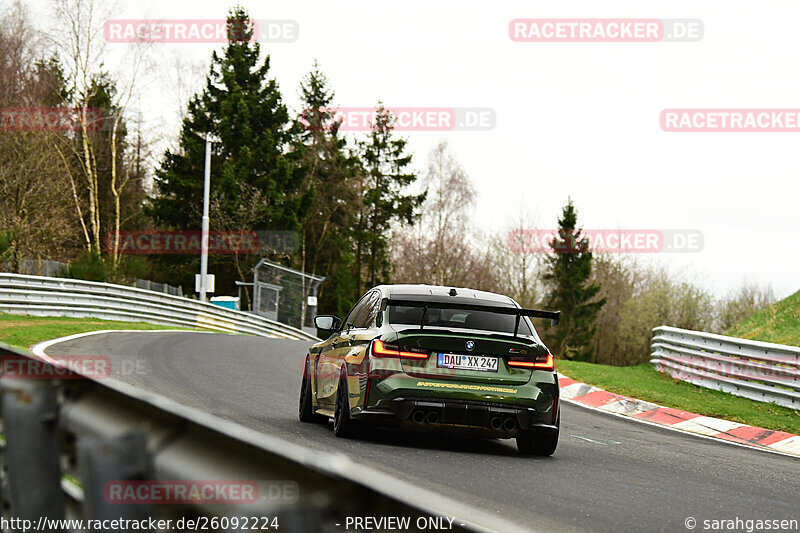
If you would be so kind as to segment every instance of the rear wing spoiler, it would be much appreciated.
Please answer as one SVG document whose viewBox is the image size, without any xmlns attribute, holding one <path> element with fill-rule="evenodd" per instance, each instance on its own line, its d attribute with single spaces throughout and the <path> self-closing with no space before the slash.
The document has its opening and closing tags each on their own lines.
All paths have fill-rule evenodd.
<svg viewBox="0 0 800 533">
<path fill-rule="evenodd" d="M 384 300 L 383 310 L 390 305 L 424 308 L 420 325 L 423 330 L 428 308 L 441 309 L 454 309 L 474 311 L 482 311 L 516 316 L 514 332 L 514 336 L 517 335 L 521 316 L 550 319 L 553 326 L 557 325 L 559 322 L 561 311 L 549 311 L 480 304 L 475 304 L 455 302 L 442 302 L 401 298 L 390 298 Z"/>
</svg>

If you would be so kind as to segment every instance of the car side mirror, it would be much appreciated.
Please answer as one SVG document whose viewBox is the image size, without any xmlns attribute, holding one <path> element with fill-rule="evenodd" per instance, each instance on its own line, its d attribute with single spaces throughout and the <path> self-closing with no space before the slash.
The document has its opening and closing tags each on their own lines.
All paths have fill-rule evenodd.
<svg viewBox="0 0 800 533">
<path fill-rule="evenodd" d="M 328 337 L 336 331 L 337 331 L 341 320 L 337 317 L 333 315 L 318 315 L 314 317 L 314 321 L 318 337 L 324 339 Z"/>
</svg>

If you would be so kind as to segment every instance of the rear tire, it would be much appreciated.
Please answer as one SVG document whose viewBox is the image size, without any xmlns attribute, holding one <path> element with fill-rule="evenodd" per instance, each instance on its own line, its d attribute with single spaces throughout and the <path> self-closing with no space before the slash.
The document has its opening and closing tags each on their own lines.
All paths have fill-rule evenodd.
<svg viewBox="0 0 800 533">
<path fill-rule="evenodd" d="M 299 420 L 308 423 L 322 423 L 327 422 L 328 418 L 315 413 L 313 402 L 313 394 L 309 370 L 309 360 L 307 356 L 305 361 L 304 370 L 300 389 L 299 410 Z"/>
<path fill-rule="evenodd" d="M 551 456 L 555 451 L 557 447 L 559 438 L 560 414 L 559 412 L 555 430 L 539 430 L 520 432 L 516 438 L 518 451 L 521 455 L 532 456 Z"/>
<path fill-rule="evenodd" d="M 334 436 L 342 438 L 352 438 L 357 436 L 358 432 L 358 423 L 351 419 L 350 415 L 349 394 L 346 371 L 343 369 L 341 373 L 336 395 L 334 414 Z"/>
</svg>

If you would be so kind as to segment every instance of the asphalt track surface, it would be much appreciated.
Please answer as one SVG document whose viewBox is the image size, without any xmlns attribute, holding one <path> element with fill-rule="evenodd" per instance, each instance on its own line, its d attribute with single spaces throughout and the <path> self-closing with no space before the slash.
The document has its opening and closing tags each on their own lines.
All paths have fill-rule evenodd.
<svg viewBox="0 0 800 533">
<path fill-rule="evenodd" d="M 704 531 L 704 520 L 800 520 L 800 460 L 671 431 L 563 403 L 560 444 L 553 458 L 518 457 L 513 440 L 475 440 L 378 430 L 357 441 L 335 438 L 330 427 L 300 423 L 296 417 L 302 361 L 310 342 L 187 332 L 118 332 L 85 337 L 52 345 L 46 354 L 110 356 L 115 378 L 242 424 L 318 450 L 341 452 L 360 462 L 519 524 L 521 528 L 539 531 L 687 531 L 686 518 L 696 519 L 695 531 Z"/>
</svg>

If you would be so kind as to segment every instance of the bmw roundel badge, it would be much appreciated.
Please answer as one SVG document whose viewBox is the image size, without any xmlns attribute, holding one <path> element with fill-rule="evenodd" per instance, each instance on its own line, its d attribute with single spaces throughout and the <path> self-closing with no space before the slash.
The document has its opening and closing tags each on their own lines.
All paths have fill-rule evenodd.
<svg viewBox="0 0 800 533">
<path fill-rule="evenodd" d="M 466 342 L 466 348 L 468 351 L 472 351 L 474 347 L 474 342 L 471 340 L 470 340 Z"/>
</svg>

